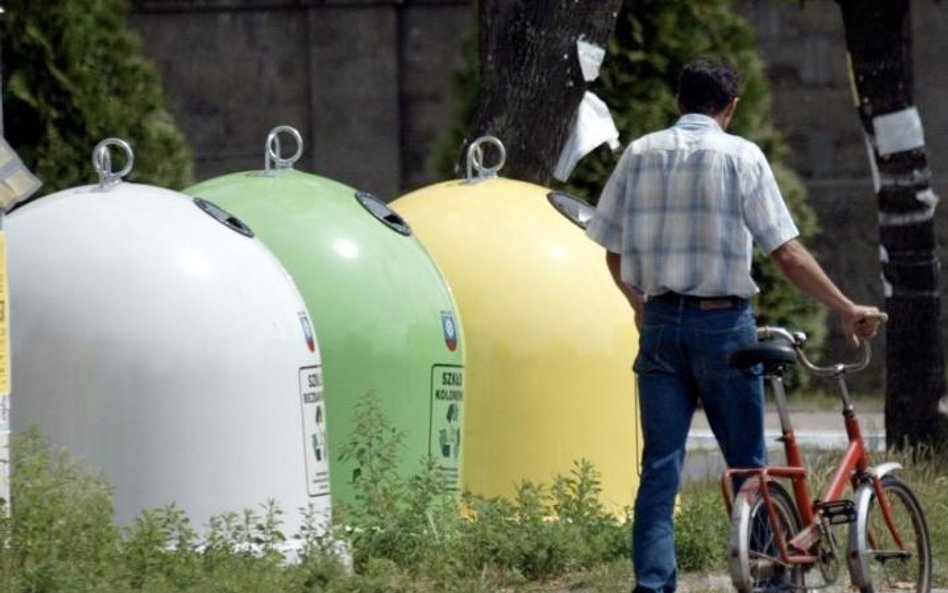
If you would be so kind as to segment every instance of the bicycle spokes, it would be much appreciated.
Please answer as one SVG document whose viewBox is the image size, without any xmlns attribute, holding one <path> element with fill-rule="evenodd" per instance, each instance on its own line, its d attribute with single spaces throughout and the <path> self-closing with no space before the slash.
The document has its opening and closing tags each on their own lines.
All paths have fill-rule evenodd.
<svg viewBox="0 0 948 593">
<path fill-rule="evenodd" d="M 786 590 L 803 588 L 803 566 L 786 563 L 782 560 L 780 548 L 786 536 L 800 529 L 800 518 L 790 496 L 778 483 L 767 483 L 767 498 L 759 488 L 748 496 L 741 496 L 735 503 L 733 514 L 734 525 L 739 527 L 732 532 L 731 571 L 735 586 L 741 591 L 775 593 Z"/>
<path fill-rule="evenodd" d="M 865 498 L 860 505 L 860 517 L 857 521 L 851 542 L 857 561 L 851 565 L 851 570 L 856 570 L 855 581 L 863 583 L 862 590 L 868 593 L 905 592 L 928 593 L 931 583 L 932 560 L 926 522 L 919 502 L 909 487 L 890 474 L 880 481 L 881 492 L 888 504 L 885 513 L 875 492 Z"/>
<path fill-rule="evenodd" d="M 916 575 L 918 571 L 916 542 L 912 539 L 901 544 L 904 549 L 900 549 L 892 531 L 885 521 L 881 512 L 873 505 L 870 510 L 867 538 L 869 545 L 871 579 L 875 588 L 880 587 L 897 590 L 910 590 L 914 588 Z M 910 515 L 897 497 L 892 497 L 891 512 L 895 534 L 910 534 L 913 528 Z"/>
</svg>

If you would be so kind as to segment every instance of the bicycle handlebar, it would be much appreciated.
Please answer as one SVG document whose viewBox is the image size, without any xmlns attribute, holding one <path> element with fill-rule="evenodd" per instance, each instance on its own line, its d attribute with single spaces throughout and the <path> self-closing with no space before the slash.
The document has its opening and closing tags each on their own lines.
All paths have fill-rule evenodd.
<svg viewBox="0 0 948 593">
<path fill-rule="evenodd" d="M 864 339 L 860 341 L 862 352 L 859 360 L 851 363 L 838 363 L 831 366 L 823 367 L 816 365 L 805 355 L 804 348 L 807 338 L 806 333 L 799 331 L 791 331 L 782 327 L 768 326 L 758 328 L 757 335 L 759 339 L 765 339 L 778 338 L 787 341 L 793 347 L 802 366 L 810 373 L 819 376 L 837 376 L 845 373 L 861 371 L 867 367 L 871 359 L 871 347 L 868 339 Z M 883 314 L 882 318 L 883 322 L 887 320 L 887 315 Z"/>
</svg>

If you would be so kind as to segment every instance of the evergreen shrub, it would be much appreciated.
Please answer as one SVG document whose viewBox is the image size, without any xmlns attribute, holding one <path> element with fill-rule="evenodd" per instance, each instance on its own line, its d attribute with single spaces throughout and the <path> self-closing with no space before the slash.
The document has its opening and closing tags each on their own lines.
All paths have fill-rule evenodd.
<svg viewBox="0 0 948 593">
<path fill-rule="evenodd" d="M 4 135 L 32 172 L 45 182 L 38 195 L 98 181 L 90 162 L 94 145 L 108 137 L 119 137 L 130 143 L 135 155 L 135 166 L 128 180 L 179 189 L 191 183 L 191 153 L 167 109 L 156 69 L 143 54 L 140 40 L 124 25 L 130 4 L 124 0 L 6 0 L 2 32 Z"/>
</svg>

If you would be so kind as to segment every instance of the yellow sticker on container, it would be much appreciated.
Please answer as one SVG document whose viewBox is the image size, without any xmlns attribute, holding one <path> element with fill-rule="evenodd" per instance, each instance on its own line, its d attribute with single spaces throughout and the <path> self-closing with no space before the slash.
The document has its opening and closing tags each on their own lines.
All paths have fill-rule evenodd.
<svg viewBox="0 0 948 593">
<path fill-rule="evenodd" d="M 8 296 L 6 243 L 5 232 L 0 231 L 0 394 L 10 394 L 10 358 L 8 314 L 9 307 Z M 0 422 L 6 419 L 0 418 Z"/>
</svg>

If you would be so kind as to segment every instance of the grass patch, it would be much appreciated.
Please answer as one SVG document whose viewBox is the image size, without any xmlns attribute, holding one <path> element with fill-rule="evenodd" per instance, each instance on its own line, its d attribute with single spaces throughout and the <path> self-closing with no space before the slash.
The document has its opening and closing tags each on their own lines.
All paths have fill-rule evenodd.
<svg viewBox="0 0 948 593">
<path fill-rule="evenodd" d="M 727 545 L 730 528 L 730 520 L 724 506 L 719 482 L 715 479 L 688 483 L 681 492 L 679 500 L 679 511 L 676 517 L 676 546 L 680 571 L 704 573 L 726 571 Z"/>
<path fill-rule="evenodd" d="M 948 499 L 945 495 L 948 484 L 948 456 L 943 452 L 929 452 L 913 455 L 909 453 L 890 454 L 885 457 L 884 461 L 897 461 L 903 465 L 903 469 L 896 471 L 897 475 L 911 487 L 917 495 L 926 514 L 933 556 L 933 582 L 936 587 L 948 587 Z M 876 464 L 884 460 L 876 458 Z"/>
</svg>

